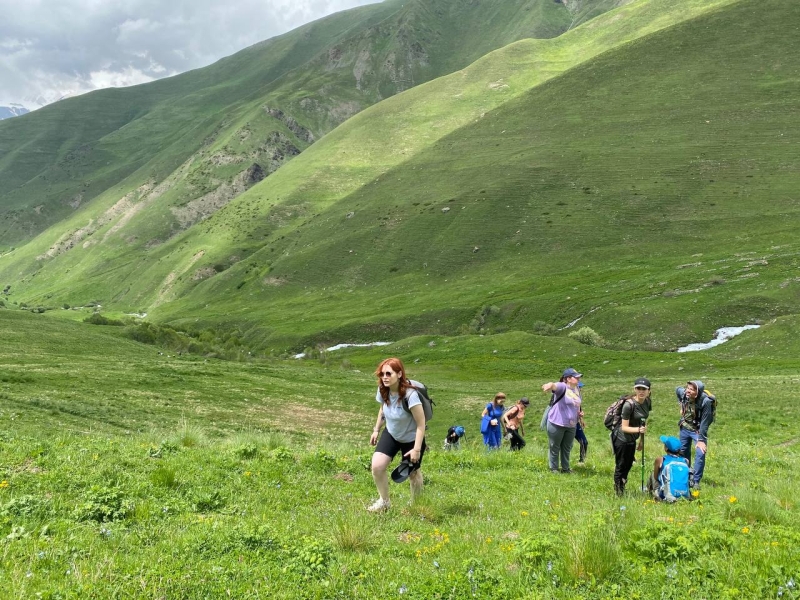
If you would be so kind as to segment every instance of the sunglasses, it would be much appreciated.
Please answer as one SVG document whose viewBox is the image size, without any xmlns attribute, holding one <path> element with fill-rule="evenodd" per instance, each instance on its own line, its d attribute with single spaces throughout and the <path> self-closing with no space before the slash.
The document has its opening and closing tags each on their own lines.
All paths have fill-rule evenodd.
<svg viewBox="0 0 800 600">
<path fill-rule="evenodd" d="M 390 377 L 394 375 L 395 373 L 387 371 L 385 372 L 383 372 L 379 373 L 379 376 L 382 377 Z"/>
</svg>

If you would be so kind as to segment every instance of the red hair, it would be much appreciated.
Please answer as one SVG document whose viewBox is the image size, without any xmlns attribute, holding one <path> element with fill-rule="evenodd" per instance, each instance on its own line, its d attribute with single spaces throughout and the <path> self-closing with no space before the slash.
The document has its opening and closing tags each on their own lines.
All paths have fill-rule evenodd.
<svg viewBox="0 0 800 600">
<path fill-rule="evenodd" d="M 403 374 L 399 379 L 399 387 L 398 391 L 400 398 L 404 398 L 408 388 L 412 387 L 409 381 L 406 377 L 406 373 L 405 368 L 402 362 L 399 358 L 392 357 L 383 360 L 378 366 L 374 374 L 378 378 L 379 388 L 379 392 L 384 403 L 388 405 L 390 392 L 389 388 L 384 385 L 382 380 L 381 375 L 385 366 L 389 366 L 393 372 Z"/>
</svg>

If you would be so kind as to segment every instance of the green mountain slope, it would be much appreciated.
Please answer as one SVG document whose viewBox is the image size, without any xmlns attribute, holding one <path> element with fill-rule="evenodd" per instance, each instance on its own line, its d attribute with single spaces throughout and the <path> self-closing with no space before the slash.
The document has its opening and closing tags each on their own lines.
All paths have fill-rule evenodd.
<svg viewBox="0 0 800 600">
<path fill-rule="evenodd" d="M 68 218 L 92 200 L 105 210 L 129 193 L 148 196 L 149 202 L 185 204 L 200 198 L 200 219 L 253 182 L 236 185 L 233 180 L 255 164 L 260 166 L 255 181 L 267 175 L 344 120 L 371 104 L 418 84 L 463 67 L 489 51 L 524 37 L 551 37 L 565 31 L 587 8 L 602 11 L 608 1 L 584 0 L 571 7 L 545 0 L 463 4 L 454 0 L 438 0 L 434 2 L 389 0 L 383 3 L 340 13 L 254 46 L 209 67 L 150 84 L 125 89 L 100 91 L 49 106 L 22 119 L 0 125 L 0 244 L 18 245 L 48 226 Z M 185 218 L 170 217 L 156 237 L 166 238 L 188 225 Z M 162 200 L 164 184 L 171 190 L 188 178 L 183 188 Z M 205 196 L 220 189 L 214 202 Z M 162 193 L 151 193 L 161 184 Z"/>
<path fill-rule="evenodd" d="M 316 340 L 344 341 L 395 338 L 417 332 L 495 331 L 538 328 L 541 321 L 560 328 L 580 318 L 618 346 L 661 349 L 709 337 L 716 327 L 797 312 L 795 175 L 797 154 L 792 125 L 797 103 L 796 42 L 792 27 L 798 10 L 791 2 L 696 3 L 637 2 L 578 27 L 553 41 L 523 41 L 491 54 L 465 70 L 392 98 L 358 115 L 199 226 L 145 252 L 124 254 L 113 233 L 101 250 L 78 248 L 37 264 L 40 270 L 24 272 L 32 256 L 47 248 L 43 239 L 5 259 L 4 278 L 23 272 L 19 296 L 39 301 L 100 299 L 125 309 L 149 309 L 156 318 L 246 326 L 255 343 L 298 346 Z"/>
<path fill-rule="evenodd" d="M 327 339 L 399 336 L 415 330 L 531 328 L 540 320 L 562 327 L 579 318 L 622 347 L 670 348 L 684 342 L 710 338 L 714 328 L 797 312 L 798 213 L 795 190 L 800 157 L 792 123 L 798 113 L 797 43 L 793 24 L 799 15 L 796 3 L 741 2 L 625 46 L 582 65 L 489 113 L 317 213 L 309 211 L 296 229 L 235 267 L 201 284 L 184 300 L 164 309 L 172 316 L 249 312 L 285 335 L 323 330 Z M 249 216 L 226 211 L 239 232 Z M 764 60 L 780 47 L 780 60 Z"/>
<path fill-rule="evenodd" d="M 93 222 L 83 212 L 5 258 L 3 277 L 27 295 L 46 299 L 54 293 L 74 304 L 96 297 L 116 301 L 131 309 L 151 308 L 184 293 L 192 286 L 266 245 L 271 255 L 280 239 L 304 222 L 312 214 L 341 199 L 449 133 L 538 84 L 597 54 L 724 3 L 647 1 L 624 7 L 554 40 L 528 40 L 492 54 L 465 70 L 384 102 L 347 122 L 308 150 L 299 162 L 291 163 L 216 216 L 185 234 L 160 245 L 155 233 L 172 215 L 168 213 L 155 216 L 146 209 L 139 218 L 127 218 L 125 211 L 134 212 L 144 204 L 140 202 L 95 215 Z M 137 252 L 133 245 L 145 246 Z"/>
</svg>

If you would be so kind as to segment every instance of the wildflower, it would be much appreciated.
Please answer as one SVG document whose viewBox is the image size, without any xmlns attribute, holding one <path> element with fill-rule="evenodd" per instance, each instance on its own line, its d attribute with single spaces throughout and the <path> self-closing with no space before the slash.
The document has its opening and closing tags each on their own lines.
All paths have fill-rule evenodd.
<svg viewBox="0 0 800 600">
<path fill-rule="evenodd" d="M 700 493 L 699 490 L 692 490 L 691 495 L 694 499 L 695 498 L 699 497 Z"/>
<path fill-rule="evenodd" d="M 438 561 L 433 560 L 435 561 L 433 561 L 433 566 L 438 569 L 440 566 L 438 562 Z"/>
<path fill-rule="evenodd" d="M 5 488 L 9 487 L 9 484 L 7 480 L 2 480 L 4 481 L 0 482 L 0 488 Z"/>
<path fill-rule="evenodd" d="M 789 589 L 794 589 L 795 586 L 795 582 L 793 578 L 789 578 L 791 579 L 787 582 L 786 587 Z"/>
<path fill-rule="evenodd" d="M 520 514 L 524 517 L 526 517 L 530 514 L 528 512 L 523 510 Z"/>
<path fill-rule="evenodd" d="M 772 541 L 771 544 L 771 546 L 776 547 L 779 545 L 779 542 L 775 541 Z"/>
<path fill-rule="evenodd" d="M 46 554 L 44 551 L 41 551 L 37 553 L 37 557 L 40 559 L 41 559 L 45 558 Z"/>
<path fill-rule="evenodd" d="M 552 571 L 553 565 L 552 561 L 548 561 L 547 565 L 547 569 L 548 571 Z"/>
<path fill-rule="evenodd" d="M 620 507 L 620 511 L 624 513 L 625 509 L 626 511 L 626 506 L 624 505 Z"/>
<path fill-rule="evenodd" d="M 743 527 L 741 530 L 742 533 L 745 534 L 749 534 L 750 530 L 750 528 L 748 527 Z"/>
<path fill-rule="evenodd" d="M 398 591 L 401 595 L 406 593 L 408 590 L 407 586 L 406 585 L 402 585 L 399 589 Z"/>
<path fill-rule="evenodd" d="M 493 543 L 492 542 L 492 537 L 487 537 L 486 539 L 486 543 L 489 544 Z"/>
<path fill-rule="evenodd" d="M 734 496 L 730 496 L 729 499 L 729 503 L 734 504 L 732 503 L 736 503 L 738 499 Z"/>
<path fill-rule="evenodd" d="M 245 477 L 250 477 L 252 475 L 251 471 L 245 471 L 244 474 Z"/>
</svg>

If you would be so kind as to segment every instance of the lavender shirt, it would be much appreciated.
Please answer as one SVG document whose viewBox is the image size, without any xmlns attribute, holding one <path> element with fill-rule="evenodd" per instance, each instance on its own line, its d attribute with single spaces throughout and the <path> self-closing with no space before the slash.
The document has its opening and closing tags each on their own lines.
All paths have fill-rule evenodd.
<svg viewBox="0 0 800 600">
<path fill-rule="evenodd" d="M 558 426 L 571 428 L 577 426 L 578 414 L 581 404 L 581 398 L 577 389 L 571 390 L 564 382 L 557 382 L 553 391 L 558 398 L 564 393 L 564 397 L 551 408 L 548 417 L 549 421 Z"/>
</svg>

